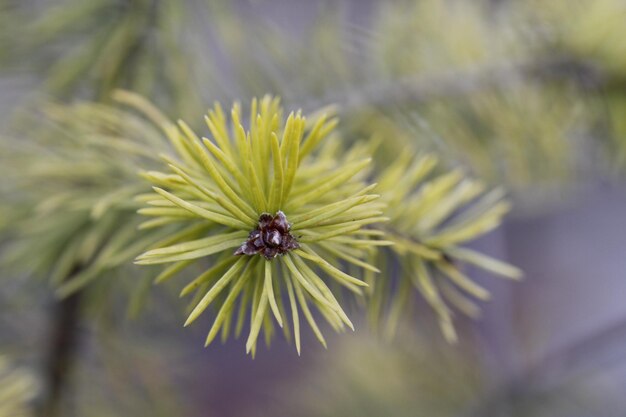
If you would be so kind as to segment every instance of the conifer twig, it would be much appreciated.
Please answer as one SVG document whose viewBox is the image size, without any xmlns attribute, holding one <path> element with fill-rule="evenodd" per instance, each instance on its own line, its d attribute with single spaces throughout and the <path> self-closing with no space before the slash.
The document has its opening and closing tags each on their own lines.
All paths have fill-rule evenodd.
<svg viewBox="0 0 626 417">
<path fill-rule="evenodd" d="M 56 301 L 52 307 L 51 329 L 46 350 L 47 356 L 45 360 L 42 379 L 44 384 L 43 397 L 39 405 L 38 412 L 39 417 L 53 417 L 59 415 L 61 401 L 67 388 L 68 377 L 71 372 L 73 362 L 78 349 L 78 327 L 80 320 L 80 311 L 82 295 L 82 291 L 78 291 L 67 297 Z M 71 277 L 81 272 L 82 268 L 76 266 L 68 276 Z"/>
</svg>

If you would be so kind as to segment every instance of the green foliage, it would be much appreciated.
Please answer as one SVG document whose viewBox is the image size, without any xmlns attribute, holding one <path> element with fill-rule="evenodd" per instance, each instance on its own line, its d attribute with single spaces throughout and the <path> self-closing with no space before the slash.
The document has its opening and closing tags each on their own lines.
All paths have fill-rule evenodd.
<svg viewBox="0 0 626 417">
<path fill-rule="evenodd" d="M 40 275 L 49 275 L 61 295 L 71 294 L 99 276 L 124 271 L 126 262 L 155 242 L 136 262 L 142 264 L 171 263 L 156 279 L 161 282 L 194 265 L 204 269 L 207 256 L 211 266 L 184 289 L 182 295 L 195 294 L 188 324 L 210 305 L 217 313 L 207 344 L 221 331 L 225 340 L 233 327 L 240 333 L 249 308 L 251 329 L 246 349 L 253 352 L 261 329 L 269 341 L 274 331 L 272 316 L 282 325 L 286 315 L 280 293 L 288 295 L 298 351 L 300 310 L 322 343 L 326 343 L 308 307 L 313 304 L 336 331 L 351 323 L 338 303 L 338 285 L 360 294 L 360 281 L 345 273 L 365 269 L 374 322 L 387 304 L 391 308 L 386 331 L 391 334 L 415 288 L 437 312 L 447 340 L 455 340 L 451 307 L 476 317 L 478 309 L 462 292 L 484 300 L 488 295 L 460 271 L 464 262 L 516 278 L 518 270 L 460 247 L 497 226 L 508 207 L 499 191 L 485 193 L 483 185 L 456 171 L 434 175 L 435 159 L 404 152 L 406 146 L 433 149 L 443 137 L 447 160 L 462 161 L 482 177 L 520 187 L 570 176 L 576 157 L 570 144 L 579 111 L 561 89 L 480 90 L 466 98 L 442 97 L 422 103 L 394 103 L 394 95 L 370 102 L 380 83 L 436 75 L 447 69 L 468 72 L 502 65 L 501 56 L 511 61 L 531 59 L 535 52 L 514 6 L 490 17 L 485 3 L 425 1 L 405 7 L 379 5 L 372 34 L 364 40 L 365 53 L 356 60 L 342 51 L 351 34 L 343 29 L 340 8 L 321 13 L 304 38 L 307 46 L 266 24 L 245 24 L 231 6 L 210 4 L 215 40 L 227 50 L 239 94 L 246 96 L 271 87 L 295 102 L 317 97 L 329 101 L 365 81 L 374 89 L 361 96 L 350 96 L 338 107 L 348 122 L 332 140 L 321 140 L 335 131 L 336 120 L 317 115 L 308 123 L 298 113 L 284 122 L 277 100 L 254 101 L 248 122 L 237 104 L 231 115 L 231 127 L 219 105 L 206 118 L 212 138 L 200 140 L 184 122 L 175 126 L 139 97 L 119 92 L 118 98 L 139 109 L 143 116 L 103 104 L 48 105 L 43 119 L 24 130 L 27 140 L 6 152 L 9 189 L 0 191 L 14 200 L 1 208 L 14 235 L 9 244 L 9 257 L 14 265 L 28 265 Z M 58 96 L 71 96 L 83 90 L 106 102 L 115 87 L 128 86 L 166 103 L 168 110 L 194 114 L 196 90 L 187 78 L 188 61 L 177 47 L 185 6 L 180 2 L 98 0 L 90 3 L 72 2 L 50 8 L 26 27 L 26 43 L 45 53 L 56 43 L 76 46 L 47 73 L 47 85 Z M 231 254 L 259 227 L 262 213 L 274 216 L 283 211 L 299 246 L 269 262 L 254 256 L 235 257 Z M 365 170 L 368 144 L 347 148 L 346 140 L 374 134 L 386 140 L 374 153 L 378 168 Z M 214 82 L 205 83 L 213 92 L 223 88 L 213 59 L 202 67 Z M 382 200 L 371 194 L 365 179 L 380 179 Z M 17 165 L 38 166 L 26 175 L 15 176 Z M 400 265 L 401 284 L 393 291 L 391 277 Z M 134 212 L 148 202 L 139 212 L 154 218 L 140 224 Z M 161 172 L 159 154 L 170 166 L 170 172 Z M 146 180 L 156 186 L 155 194 L 145 194 Z M 374 278 L 378 266 L 385 270 L 385 278 Z M 461 30 L 440 32 L 441 24 Z M 34 262 L 26 262 L 34 251 L 40 254 Z M 521 114 L 542 123 L 526 123 Z M 143 180 L 134 174 L 143 167 Z M 378 252 L 374 248 L 395 243 Z M 282 326 L 289 338 L 290 326 Z"/>
<path fill-rule="evenodd" d="M 21 369 L 13 367 L 6 356 L 0 355 L 0 417 L 29 417 L 34 415 L 32 408 L 31 403 L 37 393 L 38 388 L 36 380 L 32 374 Z"/>
<path fill-rule="evenodd" d="M 553 0 L 549 2 L 528 1 L 529 15 L 533 18 L 532 24 L 543 28 L 545 35 L 545 55 L 563 55 L 579 61 L 591 74 L 581 74 L 582 81 L 591 84 L 593 88 L 583 91 L 585 98 L 591 101 L 586 109 L 596 142 L 592 144 L 593 148 L 600 150 L 603 158 L 600 162 L 611 173 L 617 169 L 624 171 L 626 160 L 626 46 L 623 40 L 626 35 L 626 3 L 622 0 L 599 0 L 591 2 L 579 1 Z M 577 100 L 583 99 L 578 95 Z"/>
<path fill-rule="evenodd" d="M 249 322 L 246 350 L 254 356 L 262 332 L 268 345 L 279 327 L 300 353 L 301 323 L 304 319 L 325 347 L 320 317 L 338 332 L 354 326 L 344 310 L 354 298 L 368 303 L 370 319 L 391 337 L 417 297 L 431 307 L 448 342 L 457 340 L 454 321 L 458 313 L 476 318 L 489 293 L 472 279 L 475 270 L 518 280 L 522 274 L 517 268 L 472 249 L 473 241 L 498 227 L 510 207 L 500 184 L 516 199 L 542 188 L 548 196 L 565 184 L 597 179 L 626 162 L 626 3 L 622 0 L 477 1 L 437 0 L 378 2 L 367 11 L 368 27 L 347 27 L 346 8 L 336 5 L 320 7 L 318 16 L 297 30 L 281 28 L 280 17 L 261 14 L 250 19 L 242 10 L 259 5 L 208 1 L 208 15 L 195 18 L 187 12 L 201 10 L 200 2 L 152 0 L 65 0 L 59 3 L 0 0 L 0 66 L 42 78 L 40 92 L 62 101 L 84 97 L 91 101 L 68 105 L 48 104 L 28 108 L 18 127 L 0 141 L 0 236 L 3 262 L 17 272 L 47 279 L 60 297 L 90 288 L 85 304 L 108 303 L 96 287 L 119 275 L 146 292 L 155 274 L 158 283 L 189 273 L 191 279 L 180 294 L 190 298 L 187 326 L 210 310 L 212 323 L 205 343 L 240 335 Z M 423 353 L 413 339 L 408 350 L 391 358 L 389 348 L 363 350 L 361 341 L 339 351 L 330 366 L 338 374 L 317 376 L 325 401 L 303 406 L 317 415 L 350 413 L 358 407 L 343 405 L 340 393 L 359 404 L 358 415 L 389 413 L 384 397 L 403 407 L 396 414 L 412 415 L 433 396 L 415 395 L 405 387 L 425 387 L 446 400 L 433 401 L 431 415 L 457 414 L 452 393 L 468 363 Z M 208 138 L 201 138 L 184 122 L 172 123 L 145 99 L 115 89 L 128 88 L 145 96 L 166 112 L 192 121 L 201 110 L 199 95 L 227 100 L 271 93 L 282 95 L 290 108 L 338 110 L 344 124 L 321 111 L 306 119 L 298 112 L 285 117 L 277 99 L 254 100 L 248 113 L 237 103 L 228 117 L 218 104 L 207 114 Z M 16 415 L 35 390 L 0 359 L 0 415 Z M 125 410 L 148 407 L 169 415 L 174 407 L 153 404 L 171 388 L 165 384 Z M 443 363 L 451 380 L 436 387 L 419 371 L 433 363 Z M 159 349 L 139 379 L 157 375 L 166 355 Z M 98 370 L 123 374 L 129 363 Z M 373 136 L 383 140 L 378 148 L 361 139 Z M 107 393 L 97 392 L 94 397 L 106 404 Z M 142 382 L 128 378 L 128 391 Z M 474 400 L 475 385 L 462 401 Z M 121 103 L 132 109 L 111 104 L 112 95 Z M 120 356 L 131 351 L 119 345 Z"/>
<path fill-rule="evenodd" d="M 491 65 L 501 65 L 503 57 L 511 61 L 516 61 L 526 58 L 533 43 L 520 42 L 521 27 L 517 14 L 492 11 L 493 5 L 487 1 L 468 2 L 460 0 L 424 0 L 419 2 L 405 1 L 381 3 L 378 10 L 378 16 L 374 24 L 371 48 L 372 58 L 377 58 L 378 69 L 383 77 L 393 79 L 461 70 L 474 70 Z M 443 26 L 455 30 L 442 30 Z"/>
<path fill-rule="evenodd" d="M 454 339 L 448 303 L 473 316 L 477 309 L 453 285 L 485 299 L 485 293 L 459 283 L 460 264 L 478 259 L 459 247 L 499 224 L 506 206 L 496 198 L 468 221 L 468 232 L 461 240 L 436 243 L 436 239 L 467 205 L 484 190 L 456 171 L 436 179 L 403 177 L 402 170 L 432 159 L 395 161 L 395 152 L 403 152 L 407 143 L 418 148 L 444 150 L 447 161 L 462 162 L 482 178 L 521 187 L 570 177 L 577 159 L 571 139 L 580 129 L 577 117 L 581 110 L 562 89 L 519 88 L 511 91 L 481 90 L 467 97 L 442 97 L 418 103 L 395 103 L 393 95 L 386 96 L 386 84 L 449 71 L 469 72 L 502 65 L 501 58 L 513 61 L 532 59 L 535 52 L 515 6 L 490 16 L 485 3 L 425 1 L 405 7 L 379 4 L 372 33 L 364 37 L 364 53 L 355 59 L 342 50 L 351 40 L 338 7 L 321 13 L 304 38 L 307 45 L 266 24 L 245 24 L 231 6 L 210 4 L 215 40 L 226 50 L 238 94 L 244 97 L 270 89 L 286 95 L 293 102 L 320 98 L 325 103 L 347 96 L 338 108 L 347 120 L 341 136 L 320 143 L 320 151 L 305 150 L 308 157 L 318 157 L 312 166 L 292 164 L 281 132 L 286 131 L 277 103 L 264 101 L 265 112 L 258 121 L 252 108 L 249 133 L 241 132 L 241 107 L 236 105 L 231 129 L 219 106 L 208 117 L 212 140 L 200 141 L 186 124 L 174 125 L 136 96 L 123 96 L 154 120 L 149 123 L 136 115 L 108 105 L 80 104 L 67 107 L 49 106 L 44 117 L 54 126 L 28 127 L 31 144 L 7 152 L 10 190 L 0 190 L 15 201 L 1 208 L 16 238 L 10 240 L 9 255 L 14 264 L 27 264 L 41 275 L 49 275 L 63 296 L 108 273 L 115 272 L 159 236 L 169 236 L 137 260 L 143 264 L 172 263 L 158 278 L 163 281 L 209 255 L 213 266 L 183 291 L 196 294 L 192 306 L 209 294 L 190 317 L 194 319 L 211 303 L 218 313 L 207 342 L 221 330 L 223 339 L 228 337 L 237 300 L 242 306 L 236 314 L 243 318 L 252 303 L 250 351 L 262 327 L 268 341 L 273 331 L 272 312 L 280 325 L 284 321 L 274 291 L 288 291 L 291 282 L 295 311 L 298 304 L 309 322 L 308 304 L 314 304 L 336 330 L 350 323 L 336 301 L 337 289 L 328 294 L 313 285 L 342 283 L 355 293 L 361 290 L 342 275 L 347 263 L 367 270 L 373 317 L 387 304 L 391 281 L 371 278 L 381 264 L 391 276 L 396 264 L 428 276 L 421 280 L 406 278 L 391 298 L 390 334 L 413 288 L 417 288 L 438 313 L 448 340 Z M 25 42 L 45 57 L 57 43 L 75 46 L 47 72 L 47 84 L 55 95 L 67 97 L 83 92 L 106 102 L 114 88 L 126 86 L 148 95 L 172 112 L 194 114 L 196 90 L 186 73 L 190 63 L 178 47 L 185 8 L 182 2 L 100 0 L 33 9 L 44 13 L 25 27 Z M 273 216 L 284 211 L 298 241 L 311 243 L 289 252 L 267 270 L 257 256 L 246 264 L 227 254 L 243 243 L 264 212 Z M 371 246 L 394 242 L 396 246 L 377 252 L 335 232 L 321 210 L 326 204 L 345 216 L 363 206 L 354 231 L 346 220 L 337 230 L 349 234 L 361 230 Z M 354 168 L 355 184 L 365 187 L 365 174 L 386 184 L 381 202 L 352 183 L 316 197 L 314 187 L 341 175 L 346 168 Z M 393 164 L 389 168 L 364 171 L 365 146 L 347 147 L 346 141 L 373 134 L 386 139 L 386 145 L 375 153 L 378 167 Z M 304 121 L 295 115 L 287 125 L 302 134 L 302 150 L 308 146 L 304 133 L 330 135 L 337 121 L 316 118 L 304 128 Z M 232 95 L 212 59 L 201 67 L 212 79 L 204 84 L 213 92 Z M 306 214 L 312 211 L 328 239 L 314 240 Z M 370 220 L 383 220 L 384 202 L 392 201 L 390 227 L 368 227 Z M 145 179 L 159 187 L 156 194 L 131 201 L 129 197 L 145 190 Z M 21 178 L 13 175 L 17 163 L 41 166 Z M 134 211 L 148 201 L 151 205 L 140 212 L 155 218 L 140 225 Z M 437 195 L 423 197 L 421 191 L 441 182 L 446 186 Z M 172 166 L 170 173 L 159 172 L 159 153 Z M 258 272 L 276 285 L 256 288 Z M 299 201 L 298 186 L 312 193 L 312 200 Z M 319 259 L 331 261 L 340 272 L 335 277 Z M 362 81 L 368 84 L 363 95 L 349 93 Z M 43 163 L 37 162 L 51 143 L 52 155 Z M 495 261 L 480 257 L 478 263 L 491 270 Z M 490 228 L 482 229 L 482 214 L 489 215 Z M 434 216 L 441 216 L 428 228 L 419 225 Z M 311 288 L 300 288 L 296 269 Z M 41 254 L 35 262 L 25 262 L 34 251 Z M 138 167 L 145 169 L 143 180 L 134 175 Z M 299 351 L 299 325 L 294 324 L 296 343 Z M 326 343 L 313 321 L 312 327 L 321 342 Z M 371 95 L 381 86 L 381 102 Z M 528 124 L 519 114 L 541 121 Z M 294 203 L 285 198 L 293 187 Z M 440 32 L 441 25 L 460 29 Z M 278 152 L 270 133 L 277 134 Z M 448 212 L 429 214 L 443 206 Z M 303 274 L 299 262 L 309 268 Z M 426 249 L 416 254 L 415 245 Z"/>
<path fill-rule="evenodd" d="M 184 41 L 185 23 L 185 1 L 135 0 L 65 0 L 57 4 L 35 6 L 24 10 L 22 20 L 26 22 L 16 43 L 20 48 L 30 51 L 28 55 L 22 53 L 20 60 L 25 69 L 44 68 L 45 89 L 55 97 L 66 98 L 80 95 L 99 100 L 109 100 L 113 89 L 124 88 L 151 97 L 164 108 L 178 115 L 193 111 L 200 104 L 192 73 L 193 66 Z M 62 53 L 59 57 L 59 47 Z"/>
<path fill-rule="evenodd" d="M 504 184 L 516 192 L 537 192 L 537 188 L 580 183 L 581 179 L 594 175 L 584 161 L 592 160 L 605 168 L 599 175 L 611 174 L 614 166 L 623 165 L 626 140 L 619 121 L 624 115 L 621 104 L 625 95 L 626 65 L 624 45 L 626 6 L 623 0 L 575 1 L 564 0 L 505 2 L 495 7 L 488 1 L 467 2 L 426 0 L 418 2 L 385 3 L 381 5 L 372 38 L 372 58 L 381 68 L 382 77 L 416 86 L 416 95 L 401 103 L 393 116 L 397 120 L 405 119 L 408 132 L 421 132 L 412 136 L 423 139 L 420 144 L 433 147 L 433 141 L 447 160 L 464 162 L 476 174 L 492 183 Z M 383 104 L 392 105 L 397 97 L 391 94 Z M 589 149 L 599 150 L 597 154 L 589 155 Z M 441 26 L 455 29 L 441 31 Z"/>
<path fill-rule="evenodd" d="M 601 0 L 588 7 L 584 1 L 551 0 L 547 1 L 501 2 L 495 7 L 491 1 L 426 0 L 378 2 L 372 11 L 372 26 L 349 28 L 346 9 L 320 7 L 310 26 L 304 26 L 302 36 L 293 36 L 279 24 L 269 24 L 263 19 L 248 21 L 227 7 L 216 7 L 214 31 L 218 42 L 228 51 L 227 58 L 235 70 L 234 84 L 237 97 L 247 97 L 267 89 L 308 110 L 333 103 L 338 105 L 345 125 L 361 127 L 378 119 L 392 118 L 391 129 L 380 132 L 383 137 L 392 137 L 399 131 L 403 138 L 425 149 L 438 152 L 447 164 L 465 164 L 471 173 L 492 184 L 505 185 L 515 194 L 532 193 L 550 199 L 555 186 L 577 185 L 590 176 L 612 174 L 616 166 L 623 168 L 626 139 L 619 126 L 623 115 L 620 104 L 624 97 L 623 42 L 618 42 L 623 29 L 623 0 Z M 216 56 L 202 68 L 217 79 L 220 75 Z M 589 172 L 588 149 L 599 150 L 591 156 L 598 167 L 609 167 L 598 172 Z M 231 99 L 226 92 L 215 86 L 210 93 Z M 535 186 L 548 191 L 538 194 Z"/>
<path fill-rule="evenodd" d="M 421 133 L 418 137 L 450 138 L 447 142 L 452 144 L 448 155 L 466 163 L 478 176 L 491 182 L 508 184 L 513 190 L 527 190 L 533 186 L 537 189 L 571 180 L 580 174 L 576 166 L 579 151 L 576 136 L 582 128 L 579 115 L 584 114 L 584 102 L 572 105 L 572 96 L 559 91 L 550 93 L 547 89 L 525 87 L 503 93 L 489 92 L 475 94 L 468 100 L 434 100 L 411 115 L 420 118 L 409 118 L 407 124 L 412 129 Z M 429 123 L 426 128 L 418 122 L 425 120 Z M 529 124 L 529 120 L 538 121 Z"/>
<path fill-rule="evenodd" d="M 182 289 L 181 296 L 193 295 L 187 326 L 211 306 L 216 315 L 206 342 L 210 343 L 221 332 L 225 340 L 233 328 L 238 336 L 249 312 L 251 329 L 246 348 L 254 354 L 261 329 L 269 342 L 275 330 L 272 315 L 289 339 L 293 329 L 296 347 L 300 352 L 300 316 L 301 312 L 322 344 L 327 344 L 309 307 L 313 305 L 336 331 L 353 326 L 338 301 L 343 288 L 360 295 L 365 283 L 351 275 L 365 271 L 372 320 L 376 323 L 387 304 L 391 309 L 386 327 L 390 336 L 416 288 L 437 313 L 447 340 L 455 340 L 450 306 L 474 317 L 478 309 L 462 292 L 484 300 L 488 293 L 474 284 L 459 269 L 463 263 L 475 264 L 489 271 L 517 279 L 519 270 L 460 246 L 496 227 L 509 207 L 499 191 L 484 193 L 484 186 L 458 171 L 435 175 L 435 157 L 415 157 L 413 152 L 400 151 L 401 157 L 388 164 L 383 149 L 360 143 L 345 150 L 336 128 L 338 120 L 321 114 L 309 121 L 293 112 L 284 123 L 279 101 L 268 97 L 251 103 L 249 129 L 243 129 L 241 105 L 234 105 L 229 123 L 219 104 L 205 117 L 212 139 L 201 139 L 182 121 L 175 125 L 139 96 L 119 91 L 115 98 L 139 111 L 135 112 L 104 104 L 82 103 L 66 106 L 47 104 L 38 114 L 25 116 L 28 129 L 20 141 L 4 141 L 5 194 L 6 226 L 11 233 L 4 262 L 48 279 L 63 297 L 104 276 L 135 274 L 127 263 L 143 251 L 135 263 L 147 265 L 170 264 L 155 280 L 160 283 L 194 266 L 206 269 Z M 281 230 L 282 250 L 253 247 L 252 233 L 262 229 L 263 215 L 271 218 L 283 212 L 291 229 Z M 392 277 L 398 265 L 402 271 L 399 287 L 392 292 Z M 292 325 L 283 325 L 287 317 L 282 295 L 288 297 Z M 369 167 L 369 154 L 376 154 L 381 169 Z M 379 180 L 380 199 L 366 179 Z M 155 185 L 155 193 L 147 194 L 148 182 Z M 136 210 L 152 219 L 141 222 Z M 164 161 L 169 165 L 169 172 L 159 171 Z M 19 166 L 32 166 L 27 172 L 18 171 Z M 247 255 L 235 256 L 236 247 Z M 374 277 L 381 267 L 384 277 Z M 379 252 L 374 249 L 394 244 Z"/>
<path fill-rule="evenodd" d="M 300 352 L 300 311 L 321 343 L 327 345 L 308 306 L 314 306 L 336 331 L 353 326 L 336 299 L 337 284 L 359 295 L 365 283 L 341 270 L 340 261 L 373 271 L 377 269 L 362 260 L 371 248 L 390 243 L 373 238 L 381 233 L 363 227 L 385 220 L 374 201 L 380 196 L 370 193 L 372 188 L 363 181 L 362 171 L 370 163 L 356 150 L 341 156 L 338 136 L 330 138 L 337 121 L 323 116 L 308 123 L 300 113 L 291 113 L 285 123 L 277 99 L 266 97 L 260 101 L 252 100 L 249 130 L 244 130 L 240 104 L 233 105 L 230 127 L 222 108 L 217 104 L 205 119 L 214 140 L 201 139 L 183 122 L 167 127 L 166 132 L 176 147 L 177 159 L 166 158 L 171 172 L 147 172 L 143 175 L 156 186 L 154 194 L 139 197 L 152 206 L 139 211 L 155 218 L 143 224 L 144 228 L 160 227 L 172 223 L 182 223 L 186 228 L 167 238 L 136 259 L 139 264 L 170 264 L 157 279 L 157 283 L 171 278 L 193 263 L 210 256 L 212 266 L 188 284 L 181 292 L 181 296 L 196 293 L 186 325 L 194 321 L 211 305 L 216 309 L 215 319 L 206 340 L 207 346 L 222 329 L 222 337 L 227 338 L 234 324 L 236 334 L 240 334 L 246 313 L 250 311 L 250 330 L 245 349 L 254 354 L 258 336 L 262 328 L 268 342 L 274 331 L 273 316 L 288 338 L 290 333 L 281 294 L 288 295 L 296 347 Z M 236 248 L 241 247 L 260 225 L 265 213 L 271 217 L 282 212 L 290 223 L 290 233 L 299 243 L 278 255 L 234 254 Z M 268 246 L 268 237 L 264 234 L 260 238 Z"/>
<path fill-rule="evenodd" d="M 624 79 L 626 72 L 626 46 L 623 41 L 626 31 L 626 26 L 623 21 L 626 17 L 626 3 L 622 0 L 595 0 L 591 2 L 576 0 L 553 0 L 546 2 L 539 2 L 535 0 L 528 0 L 529 13 L 535 20 L 534 24 L 542 24 L 549 35 L 548 41 L 553 47 L 598 65 L 612 75 Z"/>
<path fill-rule="evenodd" d="M 159 166 L 158 155 L 147 149 L 167 151 L 168 144 L 153 123 L 136 113 L 98 103 L 78 103 L 68 106 L 49 104 L 26 114 L 22 130 L 13 133 L 18 139 L 2 141 L 0 156 L 5 187 L 1 187 L 3 207 L 11 221 L 7 223 L 4 235 L 9 236 L 3 261 L 18 271 L 25 271 L 48 279 L 60 296 L 69 295 L 94 280 L 123 268 L 159 234 L 154 231 L 137 233 L 136 227 L 141 221 L 135 213 L 139 205 L 133 199 L 135 194 L 150 188 L 137 174 L 138 166 Z M 158 120 L 161 116 L 141 99 L 120 93 L 120 97 L 137 103 Z M 125 274 L 133 274 L 127 268 Z"/>
<path fill-rule="evenodd" d="M 514 279 L 521 278 L 521 271 L 514 267 L 462 246 L 468 242 L 496 228 L 510 207 L 508 203 L 502 200 L 503 192 L 497 189 L 487 192 L 481 182 L 469 178 L 458 170 L 435 175 L 437 160 L 433 155 L 417 156 L 405 150 L 397 160 L 380 174 L 378 189 L 387 207 L 385 213 L 391 220 L 384 225 L 385 238 L 395 244 L 372 256 L 370 263 L 380 266 L 386 279 L 376 279 L 371 273 L 366 280 L 370 285 L 370 317 L 375 323 L 379 322 L 382 310 L 389 303 L 389 317 L 384 326 L 387 335 L 394 335 L 402 312 L 412 301 L 412 291 L 419 292 L 436 313 L 443 333 L 448 341 L 456 341 L 456 334 L 452 322 L 455 310 L 472 317 L 479 316 L 479 309 L 468 296 L 482 300 L 489 299 L 489 292 L 473 282 L 462 270 L 463 264 L 470 264 L 495 274 Z M 400 279 L 394 290 L 392 285 L 395 270 Z"/>
</svg>

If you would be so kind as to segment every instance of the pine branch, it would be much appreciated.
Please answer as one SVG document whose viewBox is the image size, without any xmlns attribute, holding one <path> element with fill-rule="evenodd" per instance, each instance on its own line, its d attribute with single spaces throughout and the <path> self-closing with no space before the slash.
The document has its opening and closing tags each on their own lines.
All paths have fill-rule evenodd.
<svg viewBox="0 0 626 417">
<path fill-rule="evenodd" d="M 81 316 L 80 311 L 83 291 L 79 291 L 61 300 L 56 300 L 52 308 L 52 316 L 51 329 L 46 350 L 47 356 L 45 360 L 43 380 L 44 386 L 44 396 L 39 406 L 37 415 L 43 417 L 52 417 L 59 416 L 62 399 L 66 394 L 69 379 L 78 349 L 79 339 L 78 328 Z M 69 277 L 74 276 L 82 271 L 82 267 L 75 267 Z"/>
<path fill-rule="evenodd" d="M 585 90 L 598 88 L 607 82 L 607 76 L 591 63 L 574 57 L 558 56 L 536 61 L 523 61 L 479 67 L 468 70 L 453 70 L 433 75 L 418 75 L 385 83 L 368 85 L 361 89 L 353 89 L 330 95 L 304 106 L 305 109 L 319 108 L 331 104 L 338 104 L 341 113 L 350 113 L 371 106 L 383 107 L 394 105 L 418 104 L 437 99 L 453 98 L 470 95 L 478 92 L 495 89 L 510 90 L 530 82 L 546 83 L 562 81 L 570 82 Z"/>
</svg>

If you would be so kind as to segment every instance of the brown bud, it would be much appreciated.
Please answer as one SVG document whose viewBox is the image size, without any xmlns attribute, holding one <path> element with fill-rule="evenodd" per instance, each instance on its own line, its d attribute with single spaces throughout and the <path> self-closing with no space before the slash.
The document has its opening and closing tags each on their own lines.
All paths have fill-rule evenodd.
<svg viewBox="0 0 626 417">
<path fill-rule="evenodd" d="M 259 254 L 270 260 L 278 255 L 282 255 L 291 250 L 299 248 L 299 244 L 295 238 L 290 232 L 290 226 L 285 215 L 282 211 L 278 211 L 275 216 L 265 213 L 260 215 L 257 228 L 250 233 L 247 240 L 233 253 L 236 255 L 252 255 Z"/>
</svg>

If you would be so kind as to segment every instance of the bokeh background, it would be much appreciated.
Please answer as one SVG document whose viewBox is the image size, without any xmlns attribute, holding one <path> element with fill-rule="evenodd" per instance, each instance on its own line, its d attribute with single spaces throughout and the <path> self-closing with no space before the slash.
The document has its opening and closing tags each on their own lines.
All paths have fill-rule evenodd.
<svg viewBox="0 0 626 417">
<path fill-rule="evenodd" d="M 470 275 L 494 294 L 478 321 L 459 320 L 459 343 L 451 345 L 444 340 L 431 312 L 420 306 L 404 317 L 395 340 L 383 339 L 356 310 L 356 333 L 328 335 L 328 351 L 317 344 L 311 334 L 304 334 L 302 357 L 282 339 L 259 351 L 255 360 L 245 355 L 241 340 L 202 349 L 205 326 L 183 329 L 180 303 L 171 289 L 155 287 L 137 319 L 126 319 L 127 299 L 106 284 L 79 325 L 78 349 L 62 403 L 62 416 L 464 416 L 626 416 L 626 165 L 626 2 L 622 0 L 346 1 L 216 1 L 102 0 L 22 1 L 0 0 L 0 132 L 11 132 L 32 103 L 41 99 L 68 103 L 80 99 L 107 101 L 114 88 L 126 88 L 147 95 L 172 117 L 197 121 L 213 101 L 227 103 L 269 93 L 281 96 L 286 107 L 308 110 L 335 105 L 349 140 L 374 135 L 380 137 L 389 162 L 404 143 L 435 153 L 450 167 L 458 167 L 491 185 L 505 187 L 514 207 L 500 228 L 470 245 L 515 265 L 526 272 L 522 282 L 501 281 L 472 270 Z M 8 363 L 0 372 L 16 383 L 9 399 L 24 402 L 26 414 L 43 388 L 36 377 L 45 363 L 50 316 L 55 304 L 51 291 L 40 281 L 2 269 L 0 291 L 0 352 Z M 136 277 L 115 277 L 122 288 Z M 19 166 L 18 173 L 34 167 Z"/>
</svg>

